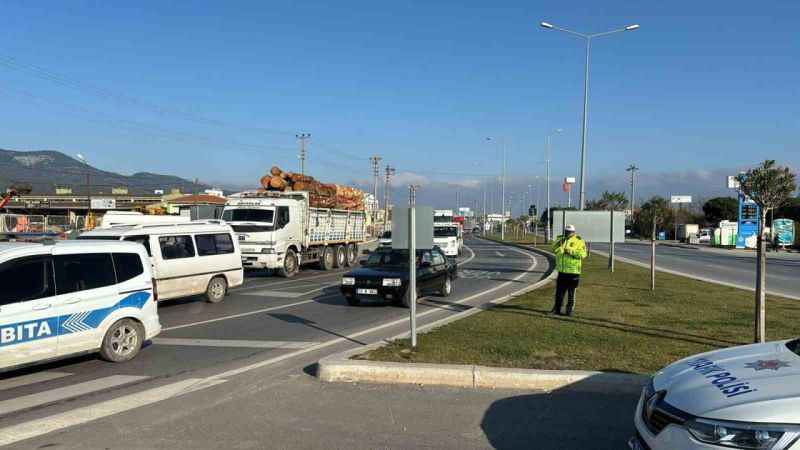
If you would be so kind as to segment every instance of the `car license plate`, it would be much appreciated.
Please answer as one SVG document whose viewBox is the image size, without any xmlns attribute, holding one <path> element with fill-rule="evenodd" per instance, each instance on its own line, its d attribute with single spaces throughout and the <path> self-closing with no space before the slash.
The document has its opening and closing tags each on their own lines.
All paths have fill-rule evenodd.
<svg viewBox="0 0 800 450">
<path fill-rule="evenodd" d="M 246 237 L 244 236 L 246 235 L 239 235 L 238 238 L 240 241 L 244 241 Z"/>
<path fill-rule="evenodd" d="M 356 290 L 357 294 L 368 295 L 377 295 L 379 290 L 375 289 L 360 288 Z"/>
</svg>

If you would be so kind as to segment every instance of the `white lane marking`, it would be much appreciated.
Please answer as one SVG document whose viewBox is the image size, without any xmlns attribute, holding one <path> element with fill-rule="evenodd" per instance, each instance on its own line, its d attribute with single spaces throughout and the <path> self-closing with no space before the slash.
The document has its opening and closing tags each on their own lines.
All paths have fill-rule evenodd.
<svg viewBox="0 0 800 450">
<path fill-rule="evenodd" d="M 496 251 L 495 254 L 500 257 L 504 257 L 504 254 L 502 252 L 498 251 Z"/>
<path fill-rule="evenodd" d="M 63 413 L 30 421 L 0 429 L 0 446 L 5 446 L 69 427 L 87 423 L 99 419 L 189 393 L 217 385 L 225 382 L 225 380 L 215 379 L 214 380 L 191 378 L 185 380 L 106 401 L 71 410 Z"/>
<path fill-rule="evenodd" d="M 240 295 L 251 296 L 261 296 L 283 298 L 297 298 L 312 294 L 323 290 L 327 288 L 339 285 L 339 282 L 327 284 L 322 286 L 308 291 L 302 292 L 282 291 L 278 291 L 267 289 L 242 293 Z"/>
<path fill-rule="evenodd" d="M 368 334 L 393 326 L 408 322 L 409 318 L 403 318 L 366 329 L 349 335 L 344 337 L 336 338 L 305 349 L 300 350 L 249 365 L 240 368 L 234 369 L 209 377 L 209 379 L 226 379 L 247 372 L 271 365 L 303 354 L 320 350 L 340 343 L 354 340 L 359 337 Z M 523 254 L 531 259 L 533 262 L 526 270 L 509 281 L 505 282 L 494 287 L 454 302 L 454 304 L 462 304 L 510 285 L 514 284 L 520 279 L 536 268 L 538 262 L 533 253 L 529 251 L 525 251 L 514 248 L 510 248 L 510 250 Z M 428 311 L 418 314 L 417 318 L 424 317 L 437 312 L 441 312 L 441 309 L 435 308 Z M 524 291 L 528 287 L 523 287 L 508 295 L 515 295 L 516 293 Z"/>
<path fill-rule="evenodd" d="M 288 341 L 270 341 L 248 340 L 213 339 L 171 338 L 154 338 L 153 343 L 159 345 L 184 346 L 216 347 L 235 348 L 251 348 L 274 349 L 303 349 L 318 344 L 318 342 Z"/>
<path fill-rule="evenodd" d="M 475 258 L 476 254 L 471 248 L 465 245 L 464 248 L 470 252 L 470 257 L 469 257 L 463 261 L 459 262 L 458 264 L 462 265 L 466 264 Z"/>
<path fill-rule="evenodd" d="M 0 447 L 70 427 L 82 424 L 189 393 L 208 388 L 226 382 L 226 378 L 274 364 L 278 362 L 321 349 L 389 327 L 406 322 L 404 318 L 360 331 L 349 336 L 335 339 L 250 365 L 220 373 L 204 379 L 189 379 L 167 385 L 80 408 L 52 416 L 0 429 Z M 455 302 L 461 304 L 511 284 L 526 274 L 523 272 L 513 280 Z M 533 262 L 528 271 L 534 270 L 538 262 L 530 252 L 512 249 L 529 257 Z M 417 315 L 423 317 L 441 310 L 433 309 Z M 509 296 L 524 291 L 528 287 L 519 289 Z"/>
<path fill-rule="evenodd" d="M 0 391 L 29 385 L 52 380 L 72 375 L 72 373 L 56 372 L 46 372 L 38 372 L 7 379 L 0 381 Z"/>
<path fill-rule="evenodd" d="M 18 397 L 0 402 L 0 414 L 9 414 L 18 411 L 83 395 L 90 393 L 123 385 L 149 378 L 145 376 L 114 375 L 90 381 L 20 397 Z"/>
<path fill-rule="evenodd" d="M 212 323 L 232 319 L 254 315 L 275 310 L 311 303 L 321 299 L 328 298 L 334 296 L 341 295 L 338 293 L 334 294 L 328 295 L 315 299 L 305 300 L 288 304 L 271 307 L 222 317 L 201 321 L 169 327 L 162 328 L 162 331 L 168 331 Z"/>
</svg>

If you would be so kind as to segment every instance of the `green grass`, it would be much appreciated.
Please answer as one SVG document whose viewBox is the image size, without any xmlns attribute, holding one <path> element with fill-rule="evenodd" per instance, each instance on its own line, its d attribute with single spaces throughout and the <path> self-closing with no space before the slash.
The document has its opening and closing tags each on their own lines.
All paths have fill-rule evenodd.
<svg viewBox="0 0 800 450">
<path fill-rule="evenodd" d="M 606 258 L 591 254 L 584 264 L 584 272 L 577 295 L 576 315 L 571 318 L 546 315 L 553 303 L 554 285 L 549 285 L 482 312 L 419 336 L 417 350 L 410 352 L 408 340 L 399 340 L 361 357 L 366 359 L 383 361 L 460 364 L 545 369 L 574 369 L 650 373 L 680 358 L 704 351 L 752 342 L 754 300 L 751 292 L 657 272 L 657 286 L 655 292 L 649 291 L 649 270 L 617 261 L 615 274 L 608 271 Z M 800 315 L 800 302 L 779 298 L 767 297 L 767 335 L 770 340 L 790 338 L 797 334 L 797 320 Z"/>
</svg>

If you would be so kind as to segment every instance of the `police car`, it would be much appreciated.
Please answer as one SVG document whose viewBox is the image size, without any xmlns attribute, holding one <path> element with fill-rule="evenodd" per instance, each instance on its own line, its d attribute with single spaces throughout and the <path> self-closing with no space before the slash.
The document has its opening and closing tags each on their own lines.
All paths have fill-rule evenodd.
<svg viewBox="0 0 800 450">
<path fill-rule="evenodd" d="M 674 363 L 658 372 L 644 389 L 634 417 L 637 434 L 628 443 L 631 450 L 650 449 L 654 450 L 719 449 L 729 448 L 740 449 L 773 450 L 800 449 L 800 339 L 736 347 L 697 355 Z"/>
<path fill-rule="evenodd" d="M 0 243 L 0 371 L 84 353 L 99 352 L 104 359 L 115 363 L 135 358 L 145 341 L 157 335 L 161 328 L 154 299 L 150 266 L 145 248 L 141 244 L 117 241 L 100 242 L 62 241 L 55 243 Z"/>
</svg>

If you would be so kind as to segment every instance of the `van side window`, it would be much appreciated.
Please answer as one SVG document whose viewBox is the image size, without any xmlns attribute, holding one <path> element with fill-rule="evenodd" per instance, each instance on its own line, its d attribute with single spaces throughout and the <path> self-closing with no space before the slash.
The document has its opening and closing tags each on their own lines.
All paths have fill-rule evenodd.
<svg viewBox="0 0 800 450">
<path fill-rule="evenodd" d="M 167 236 L 159 237 L 159 242 L 163 259 L 166 260 L 186 258 L 194 257 L 195 255 L 194 245 L 191 236 L 186 235 L 184 236 Z"/>
<path fill-rule="evenodd" d="M 196 235 L 195 238 L 199 257 L 200 256 L 206 256 L 222 254 L 229 254 L 234 252 L 234 246 L 230 234 L 224 234 L 212 234 Z"/>
<path fill-rule="evenodd" d="M 56 290 L 58 295 L 99 288 L 116 284 L 116 280 L 112 258 L 110 253 L 92 253 L 86 254 L 54 255 L 53 259 L 55 268 Z"/>
<path fill-rule="evenodd" d="M 147 251 L 148 256 L 152 257 L 152 254 L 150 246 L 150 236 L 146 235 L 140 235 L 138 236 L 127 236 L 122 240 L 129 241 L 139 243 L 143 245 Z"/>
<path fill-rule="evenodd" d="M 117 283 L 121 283 L 129 280 L 141 275 L 144 271 L 139 254 L 133 253 L 113 253 L 114 268 L 116 273 Z"/>
<path fill-rule="evenodd" d="M 286 226 L 290 221 L 290 214 L 288 206 L 279 206 L 277 210 L 278 215 L 278 219 L 276 223 L 275 229 L 277 230 L 282 228 Z"/>
<path fill-rule="evenodd" d="M 53 275 L 52 262 L 48 256 L 36 256 L 15 259 L 0 265 L 0 285 L 2 289 L 0 293 L 0 306 L 9 304 L 54 296 L 55 294 Z"/>
</svg>

